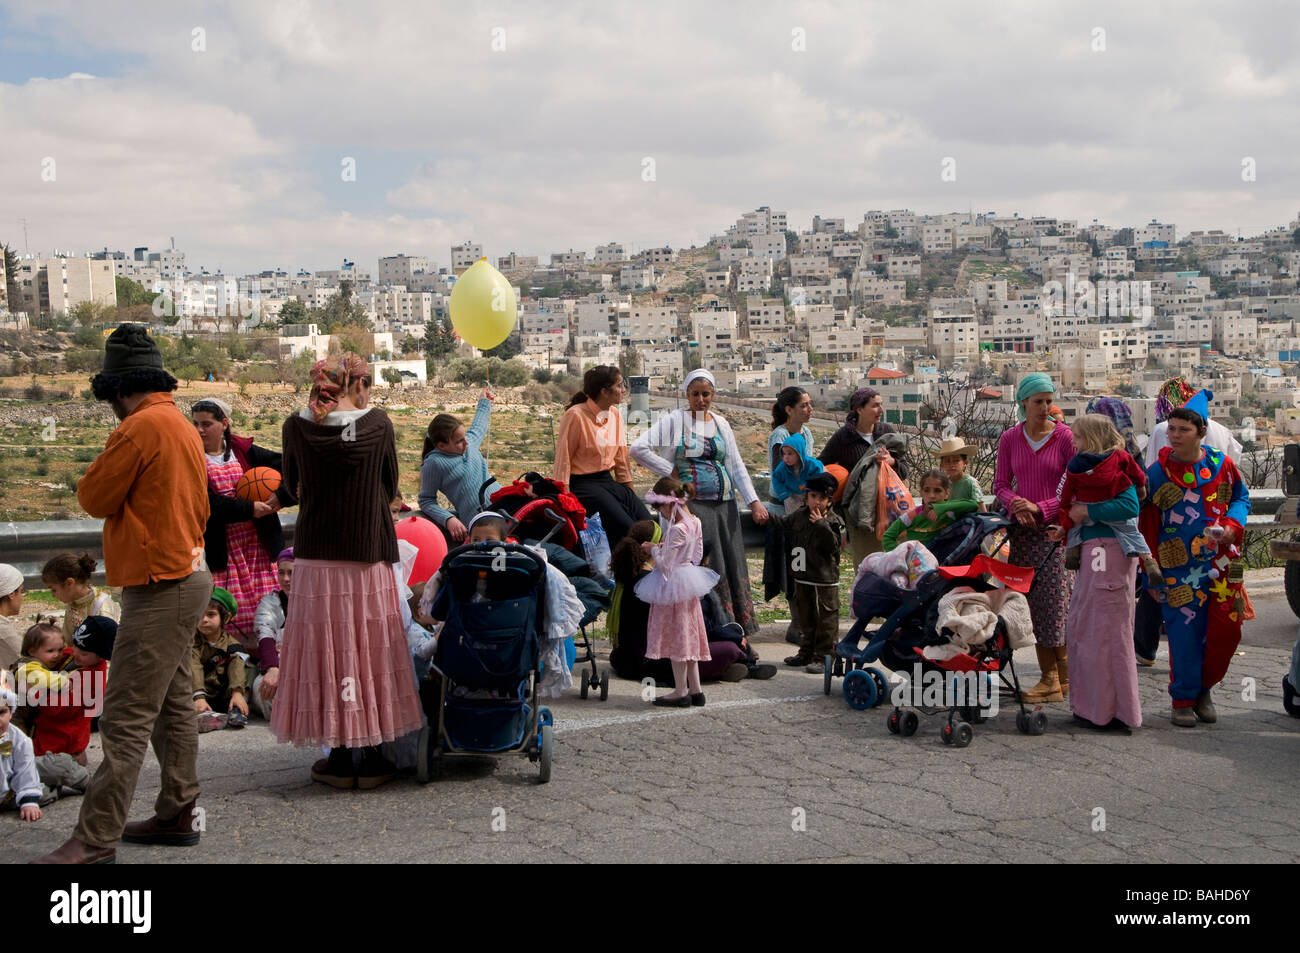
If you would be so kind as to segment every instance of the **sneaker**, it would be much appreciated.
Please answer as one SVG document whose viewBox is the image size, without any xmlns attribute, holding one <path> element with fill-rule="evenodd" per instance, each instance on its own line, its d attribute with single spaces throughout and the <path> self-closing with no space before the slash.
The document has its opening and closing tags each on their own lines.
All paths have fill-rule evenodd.
<svg viewBox="0 0 1300 953">
<path fill-rule="evenodd" d="M 1211 693 L 1209 690 L 1200 695 L 1192 709 L 1196 718 L 1208 724 L 1216 723 L 1217 719 L 1217 712 L 1212 700 Z"/>
<path fill-rule="evenodd" d="M 1137 665 L 1144 667 L 1152 667 L 1155 663 L 1155 659 L 1145 657 L 1139 654 L 1135 654 Z"/>
<path fill-rule="evenodd" d="M 752 679 L 763 680 L 774 678 L 777 670 L 775 665 L 765 663 L 752 665 L 748 669 L 747 677 Z"/>
<path fill-rule="evenodd" d="M 806 654 L 801 652 L 793 656 L 788 657 L 784 659 L 784 664 L 791 667 L 802 667 L 808 665 L 812 658 L 811 654 Z"/>
<path fill-rule="evenodd" d="M 805 671 L 810 674 L 824 675 L 825 671 L 825 662 L 824 661 L 815 661 L 811 662 L 805 667 Z"/>
<path fill-rule="evenodd" d="M 226 727 L 229 729 L 237 729 L 245 727 L 248 722 L 248 717 L 236 708 L 228 713 Z"/>
<path fill-rule="evenodd" d="M 721 681 L 732 682 L 737 682 L 743 680 L 748 677 L 749 669 L 744 663 L 737 662 L 727 666 L 721 676 Z"/>
<path fill-rule="evenodd" d="M 204 733 L 225 728 L 228 722 L 228 718 L 227 714 L 209 710 L 198 715 L 198 722 L 197 729 L 199 733 Z"/>
<path fill-rule="evenodd" d="M 1194 727 L 1198 721 L 1191 705 L 1183 707 L 1173 707 L 1171 710 L 1171 723 L 1176 726 L 1181 727 Z"/>
</svg>

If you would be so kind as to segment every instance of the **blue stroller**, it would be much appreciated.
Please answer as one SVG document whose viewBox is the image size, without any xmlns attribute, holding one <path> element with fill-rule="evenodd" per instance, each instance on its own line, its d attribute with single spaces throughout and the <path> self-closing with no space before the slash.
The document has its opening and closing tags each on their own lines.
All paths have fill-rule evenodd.
<svg viewBox="0 0 1300 953">
<path fill-rule="evenodd" d="M 421 683 L 421 698 L 430 725 L 420 732 L 417 754 L 417 779 L 424 784 L 432 779 L 443 756 L 496 754 L 519 750 L 539 765 L 539 783 L 548 782 L 552 771 L 553 721 L 550 710 L 538 704 L 538 691 L 541 675 L 540 642 L 545 610 L 546 561 L 522 545 L 492 542 L 456 547 L 444 558 L 442 587 L 433 605 L 432 616 L 445 620 L 428 678 Z"/>
</svg>

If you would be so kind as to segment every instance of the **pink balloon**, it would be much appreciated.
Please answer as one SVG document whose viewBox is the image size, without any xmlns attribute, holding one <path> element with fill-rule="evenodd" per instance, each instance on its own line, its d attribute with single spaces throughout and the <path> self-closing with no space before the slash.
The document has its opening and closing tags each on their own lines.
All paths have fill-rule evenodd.
<svg viewBox="0 0 1300 953">
<path fill-rule="evenodd" d="M 397 521 L 395 528 L 398 539 L 408 541 L 419 550 L 407 584 L 411 585 L 427 581 L 439 568 L 448 551 L 446 540 L 439 528 L 429 520 L 413 516 Z"/>
</svg>

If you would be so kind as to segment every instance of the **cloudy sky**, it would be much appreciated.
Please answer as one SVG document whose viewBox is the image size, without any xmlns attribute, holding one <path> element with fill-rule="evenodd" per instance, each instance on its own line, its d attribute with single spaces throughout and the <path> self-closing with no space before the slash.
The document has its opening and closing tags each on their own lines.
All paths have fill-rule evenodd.
<svg viewBox="0 0 1300 953">
<path fill-rule="evenodd" d="M 1045 214 L 1116 225 L 1172 220 L 1180 232 L 1211 226 L 1251 234 L 1292 220 L 1300 210 L 1300 14 L 1285 0 L 1234 5 L 1189 2 L 799 3 L 604 2 L 592 3 L 311 2 L 304 0 L 159 4 L 0 0 L 0 238 L 22 250 L 24 218 L 31 250 L 164 247 L 173 235 L 192 265 L 229 271 L 336 267 L 345 256 L 372 268 L 381 254 L 422 254 L 448 265 L 450 244 L 478 240 L 491 258 L 512 251 L 535 254 L 617 240 L 633 246 L 703 243 L 746 210 L 765 204 L 788 211 L 792 227 L 803 230 L 816 213 L 857 222 L 870 208 Z M 940 179 L 944 157 L 955 158 L 956 181 Z M 1254 159 L 1254 181 L 1242 181 L 1245 158 Z"/>
</svg>

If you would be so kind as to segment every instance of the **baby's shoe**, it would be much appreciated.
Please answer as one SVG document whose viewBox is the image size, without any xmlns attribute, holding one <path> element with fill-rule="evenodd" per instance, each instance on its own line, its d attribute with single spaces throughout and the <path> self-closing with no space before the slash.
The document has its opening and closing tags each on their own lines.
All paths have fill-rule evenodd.
<svg viewBox="0 0 1300 953">
<path fill-rule="evenodd" d="M 198 715 L 198 733 L 205 733 L 226 728 L 228 718 L 226 714 L 209 710 Z"/>
<path fill-rule="evenodd" d="M 237 709 L 233 709 L 228 713 L 226 727 L 230 729 L 237 729 L 245 727 L 248 722 L 248 717 Z"/>
</svg>

